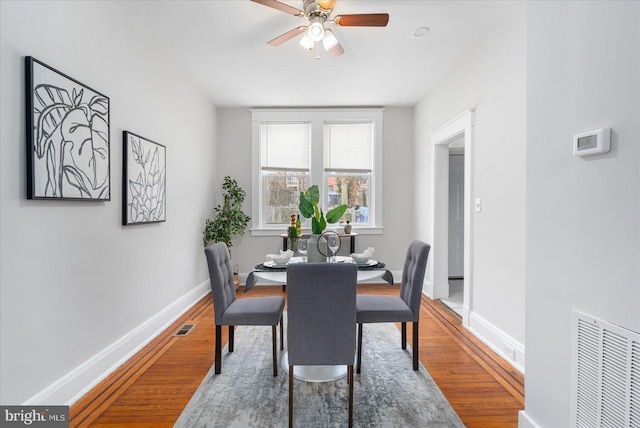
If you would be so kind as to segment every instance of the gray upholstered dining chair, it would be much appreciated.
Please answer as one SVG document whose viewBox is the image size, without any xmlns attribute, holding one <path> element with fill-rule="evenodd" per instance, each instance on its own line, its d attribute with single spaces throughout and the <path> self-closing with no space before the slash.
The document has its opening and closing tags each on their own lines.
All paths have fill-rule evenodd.
<svg viewBox="0 0 640 428">
<path fill-rule="evenodd" d="M 228 348 L 230 353 L 234 351 L 234 326 L 241 325 L 249 325 L 272 326 L 273 370 L 274 377 L 277 376 L 276 326 L 280 323 L 280 349 L 284 349 L 283 336 L 283 313 L 285 302 L 283 297 L 277 296 L 237 299 L 233 277 L 233 272 L 228 249 L 225 243 L 215 243 L 205 249 L 210 279 L 216 329 L 215 348 L 215 374 L 221 374 L 221 342 L 223 325 L 229 326 L 229 337 Z"/>
<path fill-rule="evenodd" d="M 356 317 L 355 308 L 356 296 L 357 268 L 355 264 L 321 263 L 301 263 L 289 265 L 287 269 L 287 329 L 289 372 L 289 426 L 293 427 L 293 409 L 294 367 L 310 365 L 346 365 L 349 388 L 349 427 L 353 425 L 353 368 L 355 353 L 355 335 Z"/>
<path fill-rule="evenodd" d="M 413 322 L 412 334 L 413 360 L 413 369 L 417 371 L 419 367 L 418 336 L 418 325 L 424 276 L 428 257 L 431 246 L 421 241 L 413 241 L 408 248 L 403 269 L 399 296 L 358 295 L 356 301 L 356 311 L 358 330 L 357 374 L 361 374 L 363 324 L 370 323 L 401 322 L 401 348 L 406 350 L 406 322 Z"/>
</svg>

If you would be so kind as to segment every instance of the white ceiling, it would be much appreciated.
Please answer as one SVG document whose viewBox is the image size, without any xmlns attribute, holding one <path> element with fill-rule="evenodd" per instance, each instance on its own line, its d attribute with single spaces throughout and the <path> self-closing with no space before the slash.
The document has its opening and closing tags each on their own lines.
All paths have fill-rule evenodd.
<svg viewBox="0 0 640 428">
<path fill-rule="evenodd" d="M 194 83 L 206 93 L 215 105 L 224 107 L 237 106 L 263 107 L 270 106 L 412 106 L 426 94 L 500 17 L 512 4 L 514 0 L 504 1 L 356 0 L 338 0 L 332 15 L 356 13 L 390 13 L 389 26 L 382 28 L 348 27 L 331 27 L 345 50 L 345 55 L 335 58 L 324 55 L 318 61 L 298 44 L 299 36 L 278 47 L 268 46 L 267 41 L 297 26 L 308 24 L 305 20 L 247 0 L 153 1 L 118 0 L 113 3 L 151 35 L 184 71 Z M 414 29 L 425 25 L 431 30 L 427 36 L 419 38 L 413 36 Z M 303 0 L 281 0 L 287 4 L 301 9 Z"/>
</svg>

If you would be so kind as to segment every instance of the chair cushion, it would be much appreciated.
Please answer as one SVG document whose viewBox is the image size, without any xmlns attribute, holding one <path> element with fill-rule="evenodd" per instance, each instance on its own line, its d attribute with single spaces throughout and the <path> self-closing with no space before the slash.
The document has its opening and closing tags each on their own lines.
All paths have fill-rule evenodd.
<svg viewBox="0 0 640 428">
<path fill-rule="evenodd" d="M 413 321 L 413 313 L 409 307 L 400 297 L 394 296 L 364 295 L 356 295 L 356 319 L 357 323 L 403 322 Z"/>
<path fill-rule="evenodd" d="M 279 296 L 273 296 L 269 297 L 262 297 L 239 299 L 235 300 L 222 315 L 220 325 L 277 325 L 282 315 L 285 303 L 284 298 Z"/>
</svg>

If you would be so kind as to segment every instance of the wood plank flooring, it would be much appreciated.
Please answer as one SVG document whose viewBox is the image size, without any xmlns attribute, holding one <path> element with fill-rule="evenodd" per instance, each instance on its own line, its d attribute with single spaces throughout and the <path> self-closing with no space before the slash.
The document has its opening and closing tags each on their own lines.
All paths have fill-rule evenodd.
<svg viewBox="0 0 640 428">
<path fill-rule="evenodd" d="M 70 427 L 172 427 L 213 364 L 215 332 L 211 299 L 209 295 L 195 305 L 169 328 L 77 402 L 70 409 Z M 420 359 L 465 425 L 470 428 L 517 428 L 517 413 L 524 408 L 524 377 L 462 327 L 460 318 L 439 301 L 435 301 L 423 296 L 420 324 Z M 398 291 L 397 286 L 367 284 L 358 286 L 358 293 L 395 295 Z M 246 295 L 241 288 L 238 293 L 239 298 L 284 294 L 281 287 L 256 287 Z M 187 336 L 174 338 L 174 334 L 185 322 L 197 324 Z M 227 341 L 227 328 L 223 328 L 223 344 Z M 408 341 L 410 345 L 411 330 L 409 322 Z M 411 370 L 411 361 L 407 360 L 407 370 Z"/>
</svg>

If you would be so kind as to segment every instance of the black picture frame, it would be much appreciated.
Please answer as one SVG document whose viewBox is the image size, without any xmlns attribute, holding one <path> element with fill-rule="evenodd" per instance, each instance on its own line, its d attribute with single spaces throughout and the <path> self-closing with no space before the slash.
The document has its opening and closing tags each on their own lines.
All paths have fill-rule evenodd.
<svg viewBox="0 0 640 428">
<path fill-rule="evenodd" d="M 111 201 L 110 161 L 110 101 L 108 97 L 31 56 L 25 56 L 27 171 L 27 199 L 94 201 Z"/>
<path fill-rule="evenodd" d="M 128 131 L 123 131 L 123 191 L 122 224 L 127 225 L 166 222 L 166 147 L 153 141 Z"/>
</svg>

